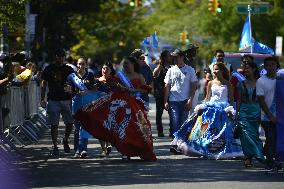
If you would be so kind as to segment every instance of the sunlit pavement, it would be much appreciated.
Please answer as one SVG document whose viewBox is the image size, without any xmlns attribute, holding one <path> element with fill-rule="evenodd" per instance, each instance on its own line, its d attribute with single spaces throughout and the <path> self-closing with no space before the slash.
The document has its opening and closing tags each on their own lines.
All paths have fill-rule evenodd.
<svg viewBox="0 0 284 189">
<path fill-rule="evenodd" d="M 61 154 L 59 159 L 53 159 L 49 156 L 51 144 L 51 140 L 49 136 L 49 131 L 46 131 L 44 135 L 38 144 L 27 146 L 21 150 L 26 157 L 23 163 L 18 163 L 20 174 L 24 175 L 25 182 L 29 188 L 122 188 L 139 188 L 143 189 L 152 188 L 188 188 L 192 189 L 199 188 L 216 188 L 233 189 L 238 188 L 242 189 L 247 188 L 255 188 L 260 189 L 275 188 L 284 189 L 284 173 L 272 174 L 265 174 L 263 165 L 254 161 L 254 167 L 249 169 L 244 168 L 242 160 L 225 160 L 219 161 L 196 158 L 192 158 L 182 155 L 174 155 L 169 152 L 169 145 L 171 140 L 168 136 L 168 115 L 165 111 L 163 117 L 165 128 L 164 129 L 166 137 L 158 138 L 157 135 L 155 121 L 155 104 L 151 103 L 151 109 L 149 112 L 149 118 L 152 124 L 155 150 L 158 160 L 157 162 L 145 162 L 137 158 L 133 158 L 129 161 L 125 161 L 121 160 L 121 155 L 114 149 L 108 158 L 100 158 L 100 147 L 97 139 L 90 139 L 89 150 L 89 157 L 86 159 L 74 159 L 73 154 L 64 154 L 62 145 L 60 149 Z M 61 137 L 63 129 L 65 127 L 61 127 Z"/>
</svg>

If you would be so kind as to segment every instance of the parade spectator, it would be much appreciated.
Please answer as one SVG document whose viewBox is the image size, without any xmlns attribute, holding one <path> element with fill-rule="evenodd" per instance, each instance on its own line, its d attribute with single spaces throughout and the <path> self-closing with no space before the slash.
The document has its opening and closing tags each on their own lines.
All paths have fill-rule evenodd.
<svg viewBox="0 0 284 189">
<path fill-rule="evenodd" d="M 92 136 L 91 135 L 81 127 L 81 123 L 79 121 L 75 120 L 74 123 L 75 128 L 74 133 L 74 149 L 75 153 L 74 158 L 86 158 L 88 154 L 87 153 L 88 138 Z M 87 63 L 85 59 L 81 57 L 81 58 L 78 59 L 76 68 L 77 68 L 76 76 L 81 80 L 88 89 L 91 89 L 93 86 L 94 81 L 94 77 L 93 73 L 88 71 L 87 67 Z M 77 89 L 75 89 L 76 93 L 77 93 L 80 91 Z"/>
<path fill-rule="evenodd" d="M 57 50 L 55 53 L 56 60 L 54 64 L 51 64 L 45 68 L 42 74 L 41 91 L 41 107 L 47 107 L 47 114 L 48 122 L 51 126 L 51 135 L 53 146 L 52 156 L 59 156 L 59 152 L 57 144 L 58 132 L 58 128 L 60 116 L 61 113 L 64 122 L 66 126 L 65 130 L 65 134 L 63 140 L 62 139 L 64 150 L 67 154 L 71 151 L 68 142 L 69 137 L 72 130 L 73 124 L 73 120 L 71 110 L 71 103 L 72 93 L 71 86 L 67 84 L 67 76 L 74 72 L 72 68 L 64 64 L 65 51 L 61 50 Z M 47 104 L 45 98 L 46 88 L 48 85 L 49 91 L 47 97 Z"/>
<path fill-rule="evenodd" d="M 134 57 L 138 63 L 140 67 L 140 72 L 143 76 L 145 80 L 146 84 L 147 85 L 153 89 L 153 74 L 149 66 L 146 64 L 145 59 L 145 54 L 143 50 L 139 49 L 135 49 L 130 55 L 130 57 Z M 149 107 L 149 96 L 143 93 L 142 98 L 146 103 Z"/>
<path fill-rule="evenodd" d="M 164 107 L 164 87 L 165 85 L 164 80 L 167 72 L 170 67 L 170 63 L 172 62 L 172 58 L 170 53 L 168 50 L 164 50 L 161 54 L 160 56 L 160 60 L 156 61 L 157 67 L 155 68 L 153 72 L 154 82 L 154 95 L 156 103 L 156 122 L 158 134 L 158 137 L 164 137 L 163 126 L 162 122 L 162 118 Z"/>
<path fill-rule="evenodd" d="M 36 67 L 35 63 L 31 62 L 30 62 L 26 65 L 26 69 L 24 71 L 17 75 L 16 76 L 13 80 L 13 84 L 17 86 L 26 85 L 27 85 L 32 78 L 34 75 L 35 77 L 34 73 L 36 73 Z"/>
<path fill-rule="evenodd" d="M 71 55 L 68 55 L 66 58 L 66 65 L 70 66 L 74 71 L 75 72 L 77 72 L 77 64 L 75 60 L 73 59 Z"/>
<path fill-rule="evenodd" d="M 16 76 L 22 73 L 26 68 L 24 66 L 20 66 L 22 65 L 18 62 L 12 62 L 14 74 L 14 76 Z"/>
<path fill-rule="evenodd" d="M 165 84 L 164 104 L 164 108 L 169 112 L 170 120 L 170 134 L 173 138 L 173 133 L 175 133 L 181 126 L 187 118 L 190 110 L 192 107 L 192 101 L 195 94 L 197 78 L 196 77 L 195 70 L 189 66 L 184 63 L 184 53 L 180 49 L 176 49 L 172 54 L 174 61 L 175 65 L 170 68 L 167 72 L 164 80 Z"/>
<path fill-rule="evenodd" d="M 10 57 L 6 55 L 4 56 L 2 56 L 0 60 L 3 64 L 3 71 L 4 72 L 0 73 L 0 133 L 3 132 L 4 132 L 4 126 L 3 119 L 5 115 L 4 116 L 4 112 L 9 112 L 9 109 L 2 107 L 2 96 L 6 94 L 7 92 L 7 88 L 9 84 L 9 82 L 11 82 L 13 78 L 13 65 L 11 64 Z"/>
<path fill-rule="evenodd" d="M 95 77 L 98 77 L 99 75 L 99 70 L 100 72 L 99 66 L 96 62 L 94 58 L 89 58 L 87 59 L 88 71 L 91 72 L 92 72 Z"/>
<path fill-rule="evenodd" d="M 257 80 L 256 87 L 256 94 L 258 98 L 261 108 L 261 126 L 263 127 L 265 134 L 266 139 L 265 142 L 264 149 L 264 153 L 267 159 L 268 163 L 269 164 L 268 169 L 272 168 L 274 164 L 275 153 L 275 149 L 276 123 L 277 121 L 276 114 L 275 93 L 276 83 L 277 61 L 278 60 L 274 57 L 269 57 L 264 59 L 264 67 L 267 72 L 266 74 L 262 76 Z"/>
<path fill-rule="evenodd" d="M 254 157 L 261 162 L 265 164 L 265 159 L 263 153 L 263 146 L 262 142 L 259 137 L 260 116 L 261 112 L 260 106 L 256 94 L 256 82 L 259 77 L 259 71 L 256 64 L 250 61 L 241 67 L 242 69 L 242 73 L 245 78 L 246 79 L 238 82 L 236 88 L 238 98 L 237 102 L 238 122 L 238 126 L 240 129 L 239 137 L 240 137 L 242 147 L 245 158 L 244 163 L 245 167 L 252 167 L 252 158 Z"/>
</svg>

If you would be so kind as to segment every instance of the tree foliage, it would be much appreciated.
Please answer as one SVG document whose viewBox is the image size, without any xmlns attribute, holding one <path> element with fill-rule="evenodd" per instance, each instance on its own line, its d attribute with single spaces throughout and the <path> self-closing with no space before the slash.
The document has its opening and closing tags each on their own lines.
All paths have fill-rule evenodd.
<svg viewBox="0 0 284 189">
<path fill-rule="evenodd" d="M 199 55 L 203 58 L 211 59 L 213 50 L 219 48 L 226 50 L 224 51 L 238 52 L 238 48 L 243 25 L 246 15 L 241 15 L 236 12 L 236 5 L 241 0 L 220 1 L 222 5 L 222 13 L 214 15 L 208 11 L 208 1 L 193 0 L 191 1 L 181 0 L 156 0 L 154 13 L 145 20 L 149 28 L 153 30 L 158 30 L 162 38 L 170 42 L 176 46 L 180 46 L 179 39 L 179 33 L 185 30 L 188 32 L 190 41 L 196 43 L 200 46 Z M 272 9 L 268 15 L 251 15 L 253 35 L 257 40 L 274 48 L 276 35 L 284 35 L 284 25 L 283 8 L 284 4 L 282 0 L 267 0 L 272 5 Z"/>
<path fill-rule="evenodd" d="M 148 36 L 155 31 L 157 31 L 160 39 L 171 44 L 175 47 L 179 47 L 186 48 L 181 44 L 179 34 L 183 31 L 187 31 L 190 42 L 200 46 L 198 55 L 203 59 L 210 60 L 214 49 L 221 48 L 227 51 L 237 52 L 243 25 L 246 15 L 237 14 L 236 9 L 237 3 L 241 1 L 247 2 L 247 0 L 229 0 L 231 1 L 220 0 L 222 7 L 222 13 L 214 15 L 208 11 L 208 1 L 204 0 L 158 0 L 152 1 L 151 7 L 141 6 L 137 8 L 132 8 L 127 4 L 123 4 L 116 0 L 84 0 L 80 1 L 74 0 L 50 0 L 46 1 L 38 0 L 30 0 L 31 8 L 31 13 L 37 14 L 37 22 L 36 37 L 33 46 L 34 54 L 40 54 L 43 50 L 52 53 L 53 49 L 61 48 L 70 49 L 74 56 L 97 56 L 99 55 L 110 58 L 120 58 L 139 46 L 144 37 Z M 275 44 L 275 36 L 284 36 L 284 5 L 283 0 L 266 0 L 271 4 L 272 8 L 269 14 L 265 15 L 251 15 L 253 36 L 257 40 L 274 48 Z M 0 13 L 1 23 L 8 24 L 9 32 L 16 29 L 24 31 L 25 15 L 25 3 L 29 0 L 1 0 Z"/>
<path fill-rule="evenodd" d="M 26 0 L 16 0 L 18 1 L 10 0 L 0 0 L 0 18 L 1 27 L 2 29 L 4 23 L 9 29 L 12 32 L 19 28 L 23 28 L 23 24 L 25 21 L 25 4 Z"/>
</svg>

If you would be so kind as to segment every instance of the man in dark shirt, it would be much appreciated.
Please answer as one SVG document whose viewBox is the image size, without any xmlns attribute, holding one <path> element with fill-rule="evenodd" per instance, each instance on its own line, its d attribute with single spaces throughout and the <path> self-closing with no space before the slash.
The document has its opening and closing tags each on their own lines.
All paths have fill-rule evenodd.
<svg viewBox="0 0 284 189">
<path fill-rule="evenodd" d="M 165 86 L 164 79 L 167 72 L 170 67 L 170 62 L 171 64 L 172 58 L 170 53 L 168 50 L 164 50 L 161 54 L 160 56 L 160 60 L 157 61 L 157 66 L 154 70 L 153 72 L 154 82 L 154 95 L 156 102 L 156 122 L 158 133 L 158 137 L 164 137 L 162 121 L 162 116 L 164 108 L 164 88 Z"/>
<path fill-rule="evenodd" d="M 65 133 L 63 140 L 64 151 L 69 154 L 70 148 L 68 144 L 68 139 L 72 130 L 73 125 L 73 121 L 71 108 L 71 104 L 72 92 L 71 87 L 67 83 L 67 76 L 75 71 L 69 66 L 64 64 L 64 60 L 65 54 L 63 50 L 59 50 L 55 52 L 56 59 L 55 63 L 50 65 L 45 68 L 42 74 L 41 91 L 41 106 L 47 108 L 47 115 L 48 121 L 51 126 L 51 134 L 53 145 L 53 151 L 52 155 L 57 156 L 59 155 L 59 151 L 57 146 L 58 130 L 60 115 L 61 114 L 64 122 L 66 126 Z M 46 87 L 48 86 L 49 91 L 47 97 L 47 104 L 45 99 Z"/>
</svg>

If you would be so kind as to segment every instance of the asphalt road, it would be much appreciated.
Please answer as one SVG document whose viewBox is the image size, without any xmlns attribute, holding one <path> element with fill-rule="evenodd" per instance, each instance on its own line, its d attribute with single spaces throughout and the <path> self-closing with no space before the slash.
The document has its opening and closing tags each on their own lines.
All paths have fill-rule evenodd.
<svg viewBox="0 0 284 189">
<path fill-rule="evenodd" d="M 243 189 L 247 188 L 264 189 L 284 188 L 284 173 L 272 174 L 265 174 L 264 170 L 264 166 L 257 162 L 254 162 L 254 167 L 248 169 L 244 168 L 242 160 L 209 160 L 198 158 L 192 158 L 182 155 L 174 155 L 169 152 L 169 145 L 171 140 L 169 137 L 159 138 L 157 136 L 155 121 L 155 108 L 154 103 L 151 103 L 151 108 L 149 115 L 153 130 L 155 151 L 157 155 L 158 161 L 154 162 L 145 162 L 137 158 L 133 158 L 129 161 L 122 161 L 119 153 L 114 149 L 108 158 L 100 158 L 100 148 L 97 139 L 90 139 L 89 150 L 89 158 L 85 159 L 72 159 L 73 154 L 64 154 L 62 146 L 60 146 L 60 150 L 61 154 L 59 159 L 53 159 L 48 155 L 51 147 L 51 140 L 49 136 L 49 131 L 46 131 L 38 144 L 26 146 L 20 150 L 24 154 L 25 159 L 17 163 L 17 169 L 14 170 L 16 177 L 13 177 L 13 184 L 11 188 L 92 188 L 104 188 L 123 189 L 132 188 L 145 189 L 152 188 L 171 189 L 169 188 L 178 189 L 183 188 L 198 189 L 205 188 L 212 189 L 216 188 L 221 189 Z M 165 128 L 165 133 L 168 134 L 168 115 L 165 111 L 163 117 Z M 4 186 L 0 184 L 0 189 Z"/>
</svg>

